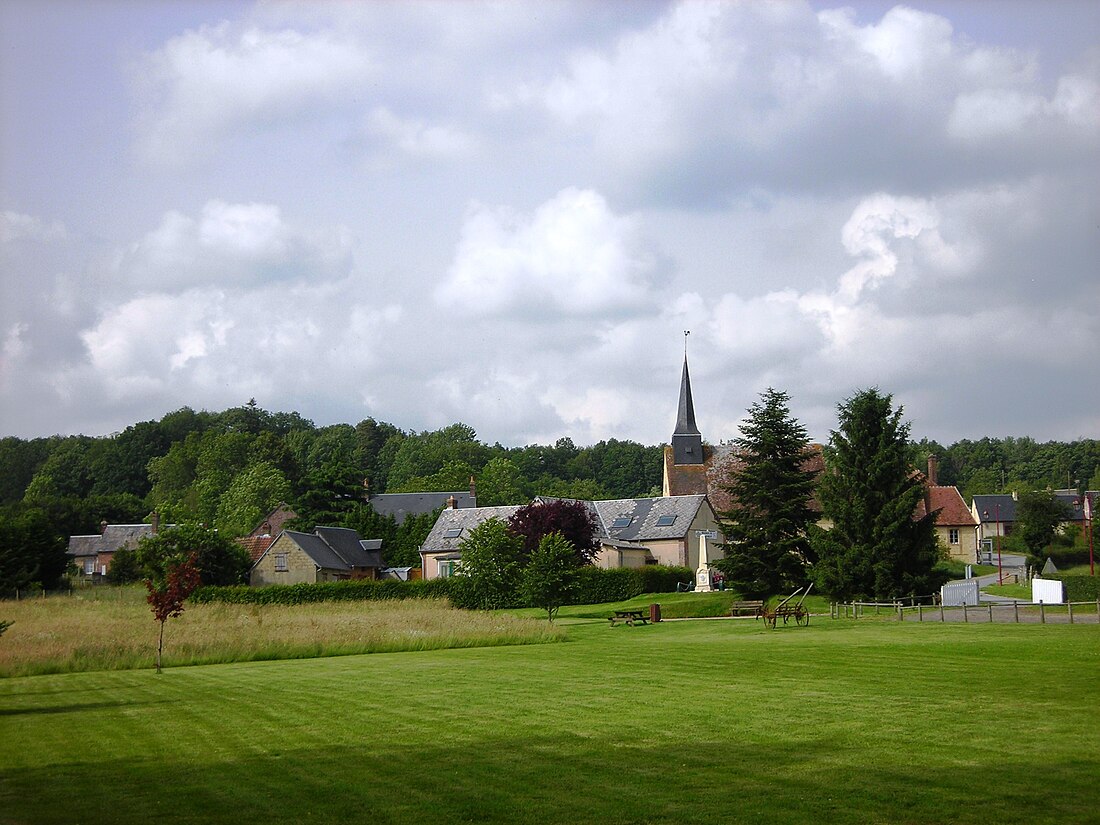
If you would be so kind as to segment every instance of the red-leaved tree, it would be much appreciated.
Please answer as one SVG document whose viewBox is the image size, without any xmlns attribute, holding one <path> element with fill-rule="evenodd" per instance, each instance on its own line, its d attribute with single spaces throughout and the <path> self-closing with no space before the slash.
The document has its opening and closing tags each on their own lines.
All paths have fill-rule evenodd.
<svg viewBox="0 0 1100 825">
<path fill-rule="evenodd" d="M 188 557 L 181 559 L 172 559 L 166 561 L 160 574 L 144 580 L 148 593 L 147 599 L 159 625 L 159 635 L 156 659 L 156 673 L 161 673 L 163 642 L 165 625 L 168 619 L 182 614 L 185 601 L 201 582 L 196 553 L 191 553 Z"/>
<path fill-rule="evenodd" d="M 575 547 L 578 566 L 590 563 L 598 553 L 600 547 L 595 516 L 587 504 L 580 501 L 564 499 L 551 499 L 532 503 L 518 509 L 508 521 L 509 531 L 523 539 L 523 556 L 528 559 L 538 548 L 543 538 L 553 533 L 558 533 Z"/>
</svg>

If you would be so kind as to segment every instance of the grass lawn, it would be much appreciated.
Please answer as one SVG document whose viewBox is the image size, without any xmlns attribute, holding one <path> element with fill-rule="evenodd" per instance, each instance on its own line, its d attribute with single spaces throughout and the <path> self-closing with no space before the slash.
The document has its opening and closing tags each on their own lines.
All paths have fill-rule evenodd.
<svg viewBox="0 0 1100 825">
<path fill-rule="evenodd" d="M 952 625 L 828 620 L 766 632 L 753 620 L 674 622 L 642 627 L 607 627 L 607 605 L 598 618 L 568 617 L 566 643 L 185 667 L 165 671 L 104 671 L 0 679 L 0 823 L 319 822 L 679 823 L 1063 823 L 1097 822 L 1100 803 L 1100 628 L 1093 626 Z"/>
</svg>

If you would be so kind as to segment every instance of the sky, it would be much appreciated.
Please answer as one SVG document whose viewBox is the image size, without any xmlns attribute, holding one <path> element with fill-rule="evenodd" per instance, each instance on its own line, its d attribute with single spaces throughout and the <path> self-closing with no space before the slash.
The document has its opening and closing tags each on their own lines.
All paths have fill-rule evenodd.
<svg viewBox="0 0 1100 825">
<path fill-rule="evenodd" d="M 820 442 L 835 428 L 837 403 L 870 386 L 893 395 L 918 439 L 1030 436 L 1042 441 L 1100 438 L 1100 5 L 1089 0 L 830 4 L 819 2 L 234 2 L 5 0 L 0 5 L 0 435 L 109 434 L 184 406 L 217 411 L 254 400 L 266 410 L 297 411 L 320 425 L 373 418 L 420 431 L 464 421 L 485 441 L 513 445 L 614 438 L 666 443 L 673 429 L 686 332 L 697 420 L 709 442 L 734 438 L 748 408 L 768 386 L 789 393 L 792 412 Z"/>
</svg>

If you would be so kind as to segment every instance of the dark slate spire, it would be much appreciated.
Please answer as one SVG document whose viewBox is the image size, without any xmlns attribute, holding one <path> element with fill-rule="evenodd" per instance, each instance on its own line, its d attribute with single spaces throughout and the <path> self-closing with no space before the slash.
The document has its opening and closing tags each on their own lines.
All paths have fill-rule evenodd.
<svg viewBox="0 0 1100 825">
<path fill-rule="evenodd" d="M 685 354 L 680 392 L 676 426 L 672 439 L 674 465 L 703 465 L 702 438 L 695 419 L 687 360 Z"/>
<path fill-rule="evenodd" d="M 700 435 L 695 419 L 687 360 L 685 356 L 683 367 L 679 400 L 677 420 L 674 435 Z"/>
</svg>

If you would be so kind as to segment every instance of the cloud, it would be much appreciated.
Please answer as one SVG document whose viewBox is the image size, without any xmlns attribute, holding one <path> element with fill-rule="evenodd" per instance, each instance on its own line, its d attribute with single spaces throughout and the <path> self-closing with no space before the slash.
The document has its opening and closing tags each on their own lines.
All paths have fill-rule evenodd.
<svg viewBox="0 0 1100 825">
<path fill-rule="evenodd" d="M 400 118 L 385 107 L 378 107 L 369 114 L 364 128 L 367 135 L 376 139 L 404 154 L 419 158 L 458 158 L 469 154 L 476 148 L 476 139 L 451 125 L 430 125 L 421 120 Z"/>
<path fill-rule="evenodd" d="M 8 210 L 0 211 L 0 244 L 8 244 L 23 240 L 39 242 L 50 242 L 65 239 L 67 234 L 64 225 L 57 221 L 47 222 L 37 217 Z"/>
<path fill-rule="evenodd" d="M 469 211 L 454 261 L 436 295 L 438 304 L 476 315 L 496 315 L 517 311 L 532 316 L 542 316 L 549 308 L 568 314 L 590 315 L 628 312 L 644 305 L 657 262 L 640 241 L 635 220 L 613 214 L 603 197 L 593 191 L 570 188 L 562 191 L 526 217 L 507 210 L 475 205 Z"/>
<path fill-rule="evenodd" d="M 187 289 L 206 284 L 229 287 L 292 280 L 324 281 L 346 276 L 350 266 L 353 242 L 350 232 L 342 226 L 316 230 L 298 228 L 286 223 L 278 206 L 258 203 L 234 204 L 212 199 L 204 205 L 198 216 L 193 218 L 177 211 L 166 212 L 159 226 L 117 254 L 112 266 L 113 271 L 134 287 L 151 291 Z"/>
<path fill-rule="evenodd" d="M 251 25 L 235 26 L 225 22 L 215 26 L 205 26 L 171 39 L 142 62 L 138 82 L 143 111 L 139 126 L 144 151 L 151 160 L 170 164 L 189 157 L 202 146 L 219 139 L 246 124 L 276 123 L 336 102 L 340 93 L 372 76 L 370 56 L 354 42 L 333 31 L 301 32 L 294 29 L 268 30 Z"/>
</svg>

